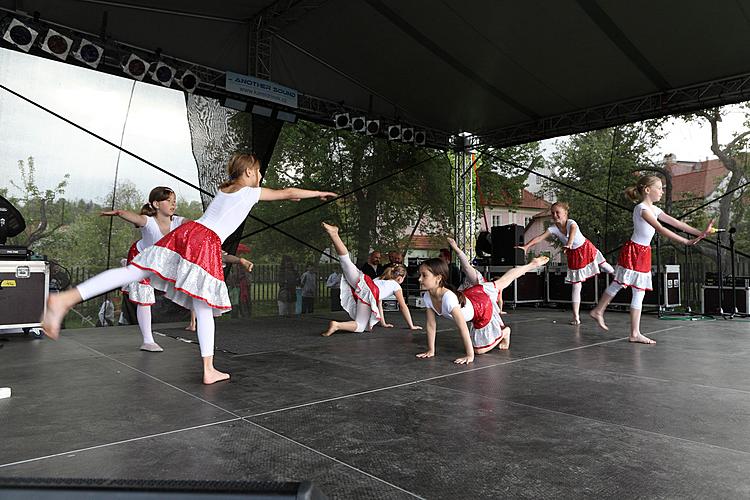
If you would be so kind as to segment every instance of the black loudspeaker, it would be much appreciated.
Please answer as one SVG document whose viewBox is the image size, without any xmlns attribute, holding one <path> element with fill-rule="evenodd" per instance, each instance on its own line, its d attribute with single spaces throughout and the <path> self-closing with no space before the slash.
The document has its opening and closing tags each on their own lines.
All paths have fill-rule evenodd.
<svg viewBox="0 0 750 500">
<path fill-rule="evenodd" d="M 493 226 L 491 229 L 491 240 L 492 244 L 491 265 L 512 266 L 521 265 L 525 263 L 525 253 L 521 250 L 513 247 L 524 244 L 524 227 L 514 224 L 500 226 Z"/>
<path fill-rule="evenodd" d="M 106 499 L 171 500 L 192 499 L 230 500 L 242 498 L 251 499 L 271 499 L 324 500 L 328 498 L 310 482 L 237 481 L 156 480 L 82 479 L 60 478 L 0 478 L 0 498 L 7 500 L 55 500 Z"/>
</svg>

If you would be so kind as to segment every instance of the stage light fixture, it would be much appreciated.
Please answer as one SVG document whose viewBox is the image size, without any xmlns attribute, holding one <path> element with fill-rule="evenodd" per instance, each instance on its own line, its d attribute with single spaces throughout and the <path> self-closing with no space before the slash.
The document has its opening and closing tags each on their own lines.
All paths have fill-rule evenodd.
<svg viewBox="0 0 750 500">
<path fill-rule="evenodd" d="M 66 59 L 71 49 L 73 42 L 73 40 L 63 35 L 52 29 L 49 29 L 41 46 L 42 50 L 55 56 L 62 60 Z"/>
<path fill-rule="evenodd" d="M 350 128 L 351 124 L 349 113 L 340 113 L 333 116 L 335 127 L 337 129 L 341 129 Z"/>
<path fill-rule="evenodd" d="M 417 145 L 425 145 L 426 141 L 426 132 L 423 130 L 416 130 L 414 133 L 414 143 Z"/>
<path fill-rule="evenodd" d="M 375 135 L 379 133 L 380 129 L 380 121 L 378 120 L 367 120 L 366 127 L 366 135 Z"/>
<path fill-rule="evenodd" d="M 277 110 L 276 118 L 282 121 L 284 121 L 290 123 L 296 123 L 297 121 L 297 114 L 295 113 L 279 110 L 278 112 Z"/>
<path fill-rule="evenodd" d="M 230 98 L 225 98 L 222 104 L 225 107 L 239 111 L 243 112 L 247 110 L 247 102 L 234 99 Z"/>
<path fill-rule="evenodd" d="M 28 52 L 36 39 L 38 35 L 38 32 L 20 21 L 16 19 L 12 19 L 5 31 L 2 38 L 25 52 Z"/>
<path fill-rule="evenodd" d="M 388 139 L 391 140 L 399 140 L 401 137 L 402 132 L 401 125 L 390 125 L 388 128 Z"/>
<path fill-rule="evenodd" d="M 195 74 L 188 70 L 185 70 L 183 74 L 178 78 L 176 80 L 177 84 L 187 92 L 190 93 L 194 92 L 200 82 L 200 80 Z"/>
<path fill-rule="evenodd" d="M 81 39 L 81 40 L 77 47 L 73 52 L 73 57 L 79 61 L 93 68 L 97 68 L 103 56 L 103 48 L 93 43 L 86 39 Z"/>
<path fill-rule="evenodd" d="M 152 78 L 159 83 L 166 87 L 170 87 L 173 79 L 175 78 L 176 70 L 170 66 L 160 61 L 157 63 L 155 68 L 152 74 Z"/>
<path fill-rule="evenodd" d="M 146 75 L 150 65 L 151 64 L 134 54 L 130 54 L 128 58 L 123 65 L 123 71 L 128 75 L 137 80 L 142 81 Z"/>
<path fill-rule="evenodd" d="M 352 130 L 355 132 L 363 133 L 366 129 L 366 120 L 364 116 L 357 116 L 359 117 L 354 117 L 352 120 Z"/>
<path fill-rule="evenodd" d="M 267 117 L 271 117 L 273 113 L 273 109 L 268 107 L 257 104 L 254 104 L 251 109 L 252 114 L 255 114 L 261 116 Z"/>
<path fill-rule="evenodd" d="M 407 128 L 402 128 L 401 135 L 401 140 L 406 143 L 409 143 L 414 141 L 414 132 L 413 128 Z"/>
</svg>

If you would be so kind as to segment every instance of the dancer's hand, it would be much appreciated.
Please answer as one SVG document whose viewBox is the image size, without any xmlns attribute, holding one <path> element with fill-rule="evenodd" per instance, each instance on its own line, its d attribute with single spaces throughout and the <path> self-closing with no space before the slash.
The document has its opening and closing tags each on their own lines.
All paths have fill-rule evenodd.
<svg viewBox="0 0 750 500">
<path fill-rule="evenodd" d="M 528 249 L 527 246 L 523 245 L 519 245 L 514 247 L 515 248 L 521 249 L 525 252 L 523 253 L 526 253 Z"/>
<path fill-rule="evenodd" d="M 434 351 L 427 351 L 425 352 L 416 354 L 416 357 L 421 358 L 430 358 L 435 356 L 435 355 Z"/>
<path fill-rule="evenodd" d="M 321 200 L 325 201 L 329 198 L 334 198 L 338 196 L 338 194 L 333 192 L 321 192 L 323 191 L 319 192 L 318 196 Z"/>
<path fill-rule="evenodd" d="M 408 328 L 411 330 L 422 330 L 422 327 L 418 325 L 413 325 Z"/>
<path fill-rule="evenodd" d="M 385 323 L 381 323 L 381 326 L 385 328 L 393 328 L 394 326 L 393 324 Z"/>
<path fill-rule="evenodd" d="M 448 239 L 447 237 L 447 241 L 449 245 L 453 250 L 457 252 L 460 250 L 455 240 L 455 239 L 449 237 Z"/>
<path fill-rule="evenodd" d="M 474 359 L 473 355 L 469 356 L 467 356 L 454 360 L 455 365 L 456 364 L 467 364 L 472 363 Z"/>
<path fill-rule="evenodd" d="M 253 262 L 243 258 L 240 258 L 240 265 L 245 268 L 246 272 L 251 272 L 254 266 Z"/>
<path fill-rule="evenodd" d="M 562 251 L 567 254 L 568 251 L 572 250 L 572 243 L 567 244 L 562 246 Z"/>
<path fill-rule="evenodd" d="M 120 214 L 120 210 L 113 210 L 111 211 L 102 211 L 100 214 L 100 216 L 119 216 Z"/>
</svg>

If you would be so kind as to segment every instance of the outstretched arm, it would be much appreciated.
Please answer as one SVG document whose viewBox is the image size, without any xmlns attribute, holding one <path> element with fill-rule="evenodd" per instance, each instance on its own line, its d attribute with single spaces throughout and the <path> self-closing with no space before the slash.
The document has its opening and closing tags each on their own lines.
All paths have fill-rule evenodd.
<svg viewBox="0 0 750 500">
<path fill-rule="evenodd" d="M 658 216 L 657 220 L 665 223 L 677 229 L 685 232 L 692 235 L 696 236 L 705 237 L 706 231 L 702 232 L 698 229 L 694 228 L 686 223 L 675 218 L 663 212 Z M 709 224 L 709 228 L 713 227 L 714 220 L 712 219 Z"/>
<path fill-rule="evenodd" d="M 414 330 L 421 330 L 423 327 L 414 325 L 411 316 L 410 311 L 406 302 L 404 298 L 402 290 L 398 290 L 394 293 L 398 302 L 400 310 L 409 327 L 409 329 Z"/>
<path fill-rule="evenodd" d="M 567 242 L 563 247 L 564 251 L 566 252 L 572 248 L 575 237 L 578 231 L 578 227 L 576 223 L 572 223 L 570 227 L 570 231 L 567 237 Z"/>
<path fill-rule="evenodd" d="M 532 247 L 542 241 L 548 238 L 551 234 L 548 229 L 543 233 L 535 237 L 530 241 L 524 245 L 516 246 L 526 252 Z M 571 229 L 571 234 L 573 234 L 572 231 Z"/>
<path fill-rule="evenodd" d="M 254 264 L 250 261 L 246 259 L 232 255 L 222 251 L 222 262 L 229 264 L 239 264 L 243 267 L 249 272 L 251 272 L 253 268 Z"/>
<path fill-rule="evenodd" d="M 125 210 L 113 210 L 111 211 L 105 211 L 101 212 L 100 216 L 117 216 L 133 224 L 137 227 L 142 227 L 146 225 L 147 221 L 147 216 L 139 214 Z"/>
<path fill-rule="evenodd" d="M 649 224 L 660 234 L 676 242 L 688 245 L 693 245 L 697 243 L 706 236 L 713 226 L 713 220 L 709 225 L 706 230 L 702 233 L 699 232 L 696 238 L 688 239 L 677 234 L 663 226 L 658 220 L 656 216 L 649 210 L 644 209 L 642 212 L 643 219 Z"/>
<path fill-rule="evenodd" d="M 426 308 L 426 327 L 427 339 L 428 351 L 417 354 L 416 356 L 420 358 L 427 358 L 435 356 L 435 348 L 436 326 L 436 320 L 434 311 L 430 308 Z"/>
<path fill-rule="evenodd" d="M 261 188 L 260 201 L 267 201 L 292 200 L 297 200 L 313 198 L 320 198 L 321 200 L 325 200 L 339 196 L 335 193 L 322 191 L 309 190 L 298 188 L 273 189 L 267 188 Z"/>
<path fill-rule="evenodd" d="M 453 363 L 460 364 L 468 364 L 473 362 L 474 358 L 474 349 L 470 337 L 467 325 L 462 312 L 460 306 L 456 306 L 451 313 L 463 341 L 466 353 L 465 357 L 455 359 Z"/>
<path fill-rule="evenodd" d="M 382 303 L 382 300 L 378 300 L 378 307 L 380 315 L 380 325 L 386 328 L 393 328 L 394 325 L 386 322 L 385 319 Z"/>
</svg>

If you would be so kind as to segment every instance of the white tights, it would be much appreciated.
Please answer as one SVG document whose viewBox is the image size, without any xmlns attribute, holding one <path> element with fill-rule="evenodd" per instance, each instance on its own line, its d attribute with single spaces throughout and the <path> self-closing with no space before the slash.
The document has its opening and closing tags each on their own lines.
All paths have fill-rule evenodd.
<svg viewBox="0 0 750 500">
<path fill-rule="evenodd" d="M 131 264 L 125 267 L 116 268 L 105 271 L 79 284 L 76 288 L 84 301 L 125 285 L 132 282 L 138 282 L 149 276 L 150 272 L 139 269 Z M 212 308 L 203 301 L 194 298 L 192 302 L 197 322 L 197 331 L 202 357 L 213 356 L 214 350 L 214 334 L 215 328 Z"/>
<path fill-rule="evenodd" d="M 632 297 L 631 301 L 630 308 L 639 310 L 642 309 L 642 305 L 644 298 L 645 294 L 645 290 L 643 290 L 631 287 L 632 293 Z M 613 297 L 621 290 L 627 286 L 621 284 L 617 282 L 612 282 L 607 289 L 605 293 Z"/>
<path fill-rule="evenodd" d="M 151 306 L 137 305 L 137 319 L 140 330 L 142 334 L 144 344 L 155 343 L 153 338 L 151 324 Z"/>
<path fill-rule="evenodd" d="M 356 287 L 363 272 L 357 268 L 351 260 L 348 254 L 344 255 L 339 255 L 340 263 L 345 280 L 351 287 Z M 355 318 L 353 318 L 357 325 L 355 332 L 360 333 L 369 328 L 372 312 L 369 305 L 358 301 L 357 304 L 357 309 Z"/>
<path fill-rule="evenodd" d="M 571 302 L 574 303 L 579 303 L 580 305 L 581 299 L 581 294 L 582 284 L 581 282 L 577 282 L 572 284 L 572 289 Z"/>
</svg>

